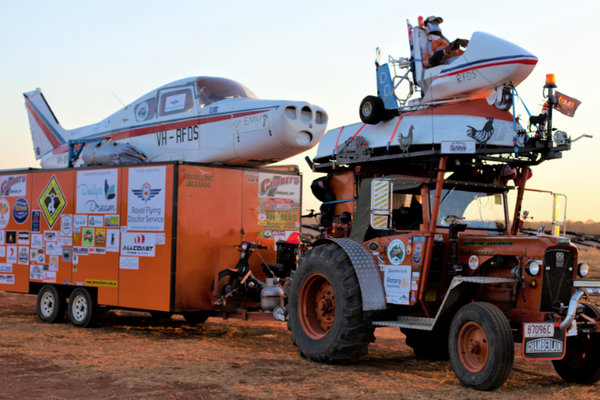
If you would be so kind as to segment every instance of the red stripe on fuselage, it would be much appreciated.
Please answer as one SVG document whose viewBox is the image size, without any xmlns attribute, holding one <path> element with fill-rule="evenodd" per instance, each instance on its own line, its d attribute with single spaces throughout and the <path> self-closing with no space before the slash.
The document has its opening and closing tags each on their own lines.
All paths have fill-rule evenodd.
<svg viewBox="0 0 600 400">
<path fill-rule="evenodd" d="M 205 117 L 200 117 L 172 123 L 158 124 L 151 126 L 124 130 L 104 136 L 116 141 L 142 136 L 159 132 L 162 132 L 177 129 L 181 129 L 197 125 L 202 125 L 252 115 L 263 113 L 269 111 L 267 108 L 262 110 L 258 110 L 224 115 L 220 115 Z M 53 150 L 53 154 L 60 154 L 68 151 L 68 145 L 65 145 Z"/>
<path fill-rule="evenodd" d="M 436 79 L 443 78 L 451 76 L 460 74 L 466 72 L 485 68 L 502 65 L 514 64 L 533 65 L 537 65 L 537 60 L 526 59 L 524 60 L 517 60 L 500 62 L 482 65 L 464 68 L 453 72 L 437 76 Z"/>
<path fill-rule="evenodd" d="M 492 117 L 496 120 L 503 121 L 512 121 L 513 119 L 509 111 L 500 111 L 497 107 L 489 105 L 485 99 L 478 99 L 470 101 L 453 104 L 443 105 L 406 113 L 401 115 L 408 116 L 424 116 L 428 117 L 439 116 L 469 116 L 485 118 Z"/>
<path fill-rule="evenodd" d="M 54 148 L 58 148 L 61 144 L 59 140 L 55 136 L 39 116 L 34 110 L 32 106 L 29 103 L 29 101 L 26 101 L 26 105 L 28 109 L 34 118 L 35 120 L 42 130 L 47 139 Z"/>
</svg>

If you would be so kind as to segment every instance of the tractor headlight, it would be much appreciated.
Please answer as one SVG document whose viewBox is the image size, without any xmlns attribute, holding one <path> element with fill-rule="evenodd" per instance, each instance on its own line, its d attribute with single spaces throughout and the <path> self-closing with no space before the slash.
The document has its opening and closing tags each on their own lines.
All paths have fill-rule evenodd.
<svg viewBox="0 0 600 400">
<path fill-rule="evenodd" d="M 530 276 L 534 276 L 538 274 L 540 270 L 540 266 L 536 261 L 530 260 L 532 261 L 528 261 L 525 266 L 525 270 Z"/>
<path fill-rule="evenodd" d="M 581 277 L 586 277 L 589 271 L 589 266 L 586 264 L 588 263 L 579 263 L 578 266 L 578 275 Z"/>
</svg>

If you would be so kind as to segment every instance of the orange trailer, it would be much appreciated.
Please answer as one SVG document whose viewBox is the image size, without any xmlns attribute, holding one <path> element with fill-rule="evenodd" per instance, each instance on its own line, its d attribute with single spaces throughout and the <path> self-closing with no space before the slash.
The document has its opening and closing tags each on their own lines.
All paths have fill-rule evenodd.
<svg viewBox="0 0 600 400">
<path fill-rule="evenodd" d="M 264 169 L 238 168 L 178 162 L 166 162 L 123 166 L 49 170 L 0 171 L 0 290 L 38 295 L 37 310 L 42 321 L 53 322 L 62 319 L 68 303 L 70 320 L 77 326 L 90 326 L 102 307 L 143 310 L 159 313 L 179 313 L 191 321 L 202 321 L 218 312 L 209 295 L 214 278 L 220 269 L 233 268 L 240 257 L 237 247 L 242 240 L 255 241 L 269 247 L 259 253 L 266 263 L 276 262 L 276 241 L 300 230 L 301 177 L 296 166 Z M 249 262 L 256 279 L 265 279 L 260 256 Z M 259 309 L 249 298 L 246 309 Z"/>
</svg>

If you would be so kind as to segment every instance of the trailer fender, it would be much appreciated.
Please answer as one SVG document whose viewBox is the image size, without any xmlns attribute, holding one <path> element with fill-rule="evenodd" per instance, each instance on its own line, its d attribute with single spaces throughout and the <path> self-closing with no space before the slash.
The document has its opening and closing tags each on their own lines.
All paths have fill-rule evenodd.
<svg viewBox="0 0 600 400">
<path fill-rule="evenodd" d="M 343 249 L 350 259 L 360 284 L 363 307 L 363 311 L 386 310 L 385 294 L 382 280 L 380 270 L 372 255 L 359 241 L 349 238 L 328 238 L 326 239 L 320 239 L 315 242 L 314 246 L 330 243 L 335 243 Z"/>
</svg>

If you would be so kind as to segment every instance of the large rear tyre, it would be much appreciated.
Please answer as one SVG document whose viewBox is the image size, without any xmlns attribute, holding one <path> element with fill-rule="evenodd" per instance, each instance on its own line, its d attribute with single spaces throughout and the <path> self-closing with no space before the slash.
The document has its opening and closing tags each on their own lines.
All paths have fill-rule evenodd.
<svg viewBox="0 0 600 400">
<path fill-rule="evenodd" d="M 318 247 L 308 252 L 301 262 L 293 279 L 288 310 L 289 314 L 288 328 L 292 331 L 292 341 L 301 356 L 318 363 L 337 364 L 351 362 L 368 353 L 368 345 L 375 340 L 373 333 L 374 329 L 365 327 L 361 290 L 355 271 L 346 253 L 336 243 Z"/>
<path fill-rule="evenodd" d="M 458 310 L 451 323 L 449 338 L 449 353 L 452 366 L 457 377 L 464 386 L 478 390 L 486 391 L 493 390 L 503 385 L 507 380 L 512 368 L 514 360 L 514 347 L 512 331 L 504 314 L 495 306 L 488 303 L 479 302 L 467 304 Z"/>
<path fill-rule="evenodd" d="M 409 329 L 402 329 L 402 333 L 404 333 L 406 337 L 405 341 L 407 346 L 411 347 L 417 356 L 431 360 L 440 361 L 446 361 L 449 359 L 448 340 L 448 327 L 444 329 L 437 329 L 433 331 L 428 331 Z"/>
<path fill-rule="evenodd" d="M 94 325 L 99 314 L 99 308 L 95 297 L 87 289 L 81 288 L 76 288 L 71 294 L 69 301 L 69 318 L 72 324 L 77 327 L 82 327 L 86 328 L 94 326 Z"/>
<path fill-rule="evenodd" d="M 37 297 L 36 308 L 38 317 L 42 322 L 53 323 L 59 322 L 63 319 L 66 309 L 66 302 L 65 297 L 62 291 L 58 290 L 56 286 L 52 285 L 44 285 L 39 292 Z"/>
<path fill-rule="evenodd" d="M 571 383 L 588 384 L 593 384 L 600 381 L 600 333 L 594 333 L 592 334 L 581 334 L 567 338 L 565 357 L 561 360 L 554 360 L 553 363 L 554 368 L 560 377 L 566 381 Z M 600 315 L 600 308 L 590 304 L 585 304 L 584 314 L 594 319 Z"/>
<path fill-rule="evenodd" d="M 167 320 L 172 318 L 173 313 L 162 311 L 150 311 L 150 313 L 153 319 L 162 320 Z"/>
</svg>

